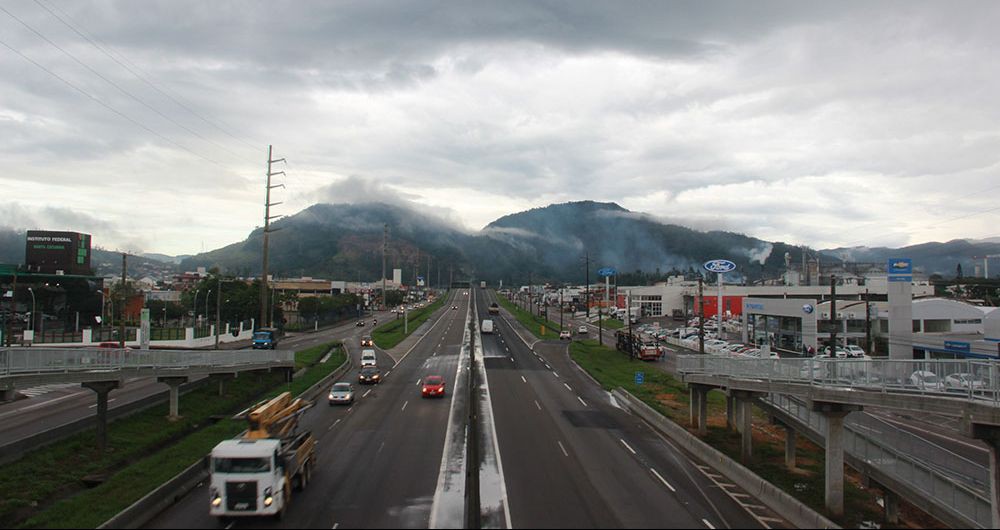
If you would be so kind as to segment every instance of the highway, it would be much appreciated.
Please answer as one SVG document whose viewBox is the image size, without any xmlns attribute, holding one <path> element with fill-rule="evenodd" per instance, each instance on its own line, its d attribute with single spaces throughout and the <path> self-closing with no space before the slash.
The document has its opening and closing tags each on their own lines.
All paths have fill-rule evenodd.
<svg viewBox="0 0 1000 530">
<path fill-rule="evenodd" d="M 0 404 L 0 420 L 4 427 L 0 432 L 0 447 L 37 434 L 93 415 L 96 407 L 95 393 L 76 384 L 60 384 L 34 388 L 21 391 L 28 398 Z M 313 333 L 302 333 L 289 336 L 280 341 L 279 346 L 283 349 L 303 349 L 334 340 L 358 336 L 364 332 L 371 333 L 371 316 L 365 318 L 367 326 L 363 328 L 355 327 L 356 319 L 345 324 Z M 109 410 L 117 408 L 167 390 L 168 386 L 149 378 L 127 380 L 123 388 L 111 392 L 109 396 Z M 377 319 L 388 320 L 395 317 L 390 312 L 376 314 Z M 234 343 L 223 347 L 243 344 L 242 348 L 250 348 L 244 343 Z"/>
<path fill-rule="evenodd" d="M 354 384 L 358 394 L 357 402 L 351 407 L 330 407 L 322 400 L 302 418 L 301 428 L 311 430 L 318 439 L 318 464 L 308 488 L 293 497 L 289 513 L 280 521 L 237 519 L 232 522 L 234 528 L 428 528 L 441 465 L 451 402 L 458 395 L 453 388 L 471 300 L 462 290 L 453 290 L 439 316 L 423 324 L 429 328 L 410 349 L 394 358 L 385 352 L 378 351 L 378 363 L 384 377 L 383 383 L 367 387 L 357 385 L 355 368 L 343 379 Z M 217 524 L 208 513 L 208 486 L 202 485 L 152 521 L 148 528 L 203 528 Z M 420 383 L 428 375 L 443 375 L 448 385 L 446 399 L 422 399 Z M 348 343 L 355 367 L 359 365 L 360 349 L 355 340 Z"/>
<path fill-rule="evenodd" d="M 610 396 L 569 360 L 566 343 L 537 343 L 534 354 L 512 329 L 508 315 L 488 315 L 489 293 L 476 289 L 480 319 L 493 319 L 498 332 L 482 338 L 513 527 L 632 528 L 721 528 L 726 527 L 761 528 L 764 521 L 771 527 L 783 526 L 774 514 L 758 512 L 756 517 L 727 494 L 689 458 L 636 419 L 611 404 Z"/>
</svg>

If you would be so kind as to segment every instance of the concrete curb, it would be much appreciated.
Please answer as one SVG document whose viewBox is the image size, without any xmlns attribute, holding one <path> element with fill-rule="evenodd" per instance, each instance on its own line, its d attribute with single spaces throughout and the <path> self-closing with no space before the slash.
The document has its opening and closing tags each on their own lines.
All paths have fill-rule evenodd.
<svg viewBox="0 0 1000 530">
<path fill-rule="evenodd" d="M 828 519 L 810 508 L 776 486 L 768 482 L 748 469 L 707 444 L 683 428 L 665 417 L 622 388 L 612 390 L 612 395 L 626 408 L 695 457 L 710 466 L 749 493 L 756 496 L 766 506 L 781 515 L 798 528 L 840 528 Z"/>
<path fill-rule="evenodd" d="M 99 529 L 133 529 L 143 526 L 164 510 L 174 504 L 209 476 L 209 457 L 207 455 L 170 480 L 158 487 L 100 526 Z M 350 355 L 347 355 L 344 363 L 331 373 L 298 396 L 311 401 L 323 393 L 327 385 L 341 377 L 350 369 L 352 364 Z"/>
<path fill-rule="evenodd" d="M 95 420 L 93 416 L 87 416 L 32 435 L 11 442 L 0 447 L 0 465 L 16 460 L 28 452 L 57 442 L 74 435 L 94 428 Z M 121 419 L 136 414 L 160 404 L 168 402 L 169 390 L 162 391 L 110 409 L 108 413 L 109 420 Z M 185 394 L 209 383 L 210 379 L 206 378 L 180 386 L 181 395 Z"/>
</svg>

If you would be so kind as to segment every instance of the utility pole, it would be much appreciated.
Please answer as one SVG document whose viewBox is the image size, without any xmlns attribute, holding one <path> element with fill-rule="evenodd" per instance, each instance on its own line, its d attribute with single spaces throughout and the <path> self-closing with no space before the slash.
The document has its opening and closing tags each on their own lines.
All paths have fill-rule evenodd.
<svg viewBox="0 0 1000 530">
<path fill-rule="evenodd" d="M 528 275 L 528 294 L 529 314 L 534 315 L 533 311 L 532 294 L 533 296 L 532 289 L 532 284 L 531 273 L 529 270 Z"/>
<path fill-rule="evenodd" d="M 830 355 L 831 359 L 836 359 L 837 339 L 837 334 L 839 321 L 837 317 L 836 298 L 836 284 L 837 282 L 835 274 L 830 276 L 831 284 L 831 290 L 830 315 L 831 321 L 830 344 Z"/>
<path fill-rule="evenodd" d="M 873 355 L 873 350 L 871 346 L 872 336 L 870 306 L 869 290 L 867 287 L 865 293 L 866 317 L 866 335 L 865 350 L 868 355 Z"/>
<path fill-rule="evenodd" d="M 261 303 L 260 312 L 260 323 L 258 327 L 270 327 L 268 320 L 268 307 L 269 283 L 268 279 L 269 273 L 269 246 L 270 220 L 279 216 L 270 216 L 270 207 L 281 204 L 280 202 L 276 203 L 271 203 L 271 190 L 280 187 L 284 188 L 283 184 L 271 186 L 271 177 L 279 175 L 284 175 L 284 172 L 272 172 L 272 165 L 279 162 L 285 162 L 284 158 L 276 160 L 272 160 L 273 146 L 269 145 L 266 178 L 266 190 L 264 224 L 263 239 L 263 251 L 262 274 L 260 292 Z"/>
<path fill-rule="evenodd" d="M 704 312 L 703 289 L 703 277 L 699 274 L 698 283 L 698 304 L 699 326 L 699 352 L 702 354 L 706 353 L 704 345 L 705 340 L 704 333 Z"/>
<path fill-rule="evenodd" d="M 560 323 L 559 322 L 560 329 L 560 333 L 563 329 L 563 289 L 564 288 L 560 287 L 559 296 L 559 307 Z"/>
<path fill-rule="evenodd" d="M 216 287 L 217 295 L 216 317 L 215 336 L 214 350 L 219 350 L 219 340 L 221 332 L 221 288 L 222 280 L 221 275 L 217 275 L 217 289 Z"/>
<path fill-rule="evenodd" d="M 586 316 L 589 320 L 589 301 L 590 297 L 589 278 L 589 266 L 590 262 L 589 257 L 589 250 L 585 254 L 585 279 L 586 283 L 585 287 L 586 291 L 585 298 Z"/>
<path fill-rule="evenodd" d="M 127 307 L 128 303 L 127 292 L 127 254 L 123 253 L 122 256 L 122 271 L 121 278 L 122 286 L 121 290 L 122 294 L 122 308 L 120 318 L 120 332 L 119 345 L 122 350 L 126 347 L 126 334 L 125 318 L 127 314 Z"/>
<path fill-rule="evenodd" d="M 388 310 L 386 284 L 386 260 L 387 252 L 388 230 L 388 225 L 386 222 L 384 225 L 382 255 L 382 300 L 383 310 Z"/>
<path fill-rule="evenodd" d="M 453 267 L 450 263 L 449 268 L 449 290 L 453 284 Z"/>
<path fill-rule="evenodd" d="M 427 256 L 427 264 L 425 278 L 425 291 L 429 291 L 431 283 L 430 281 L 431 273 L 431 256 L 429 253 Z"/>
<path fill-rule="evenodd" d="M 12 322 L 16 313 L 17 273 L 20 265 L 16 265 L 13 272 L 13 285 L 11 293 L 11 298 L 9 315 L 4 322 L 5 329 L 4 330 L 4 339 L 7 347 L 12 346 L 11 330 L 13 329 Z M 33 314 L 31 318 L 35 318 Z"/>
</svg>

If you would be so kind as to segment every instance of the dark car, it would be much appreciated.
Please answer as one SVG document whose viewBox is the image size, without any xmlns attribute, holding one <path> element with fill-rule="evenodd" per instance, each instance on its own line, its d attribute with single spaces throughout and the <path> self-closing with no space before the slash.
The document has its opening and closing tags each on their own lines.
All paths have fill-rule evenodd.
<svg viewBox="0 0 1000 530">
<path fill-rule="evenodd" d="M 361 342 L 361 347 L 372 347 L 375 345 L 371 336 L 366 335 L 362 337 Z"/>
<path fill-rule="evenodd" d="M 356 327 L 363 327 L 366 325 L 364 321 L 363 320 L 359 320 L 356 324 Z"/>
<path fill-rule="evenodd" d="M 381 375 L 380 370 L 373 366 L 369 366 L 362 368 L 359 374 L 359 384 L 378 384 L 381 380 Z"/>
</svg>

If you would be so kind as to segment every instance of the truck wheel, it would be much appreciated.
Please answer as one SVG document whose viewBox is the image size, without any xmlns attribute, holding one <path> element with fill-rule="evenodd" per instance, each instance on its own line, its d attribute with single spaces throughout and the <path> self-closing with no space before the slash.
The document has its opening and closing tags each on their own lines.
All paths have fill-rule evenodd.
<svg viewBox="0 0 1000 530">
<path fill-rule="evenodd" d="M 228 517 L 221 516 L 216 518 L 216 522 L 218 527 L 220 528 L 224 528 L 228 527 L 231 521 Z"/>
</svg>

